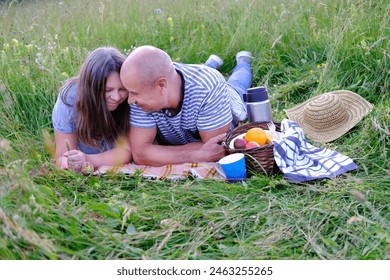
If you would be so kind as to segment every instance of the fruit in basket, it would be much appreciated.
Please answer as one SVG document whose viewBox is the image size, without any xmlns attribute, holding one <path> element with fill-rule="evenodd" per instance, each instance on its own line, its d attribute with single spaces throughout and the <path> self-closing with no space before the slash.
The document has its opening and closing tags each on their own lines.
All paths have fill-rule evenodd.
<svg viewBox="0 0 390 280">
<path fill-rule="evenodd" d="M 247 141 L 245 139 L 241 138 L 237 138 L 236 140 L 235 138 L 233 145 L 234 143 L 234 148 L 237 149 L 244 149 L 246 144 L 247 144 Z"/>
<path fill-rule="evenodd" d="M 245 135 L 244 139 L 249 143 L 250 142 L 255 142 L 259 145 L 262 146 L 266 144 L 267 142 L 267 136 L 264 130 L 260 128 L 256 127 L 249 129 Z"/>
<path fill-rule="evenodd" d="M 265 130 L 266 134 L 266 140 L 267 138 L 266 143 L 268 144 L 272 144 L 272 140 L 277 139 L 274 135 L 270 134 L 272 133 L 267 130 Z"/>
<path fill-rule="evenodd" d="M 248 142 L 245 146 L 246 149 L 257 148 L 255 147 L 260 147 L 260 146 L 257 142 L 253 141 Z"/>
</svg>

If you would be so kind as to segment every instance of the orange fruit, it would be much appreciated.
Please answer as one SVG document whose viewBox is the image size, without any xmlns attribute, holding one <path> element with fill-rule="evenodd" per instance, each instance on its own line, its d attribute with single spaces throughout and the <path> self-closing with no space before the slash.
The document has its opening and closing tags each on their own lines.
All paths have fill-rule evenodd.
<svg viewBox="0 0 390 280">
<path fill-rule="evenodd" d="M 256 127 L 248 130 L 244 137 L 247 142 L 251 142 L 251 141 L 255 142 L 261 146 L 263 146 L 267 141 L 267 136 L 264 130 L 260 128 L 256 128 Z"/>
</svg>

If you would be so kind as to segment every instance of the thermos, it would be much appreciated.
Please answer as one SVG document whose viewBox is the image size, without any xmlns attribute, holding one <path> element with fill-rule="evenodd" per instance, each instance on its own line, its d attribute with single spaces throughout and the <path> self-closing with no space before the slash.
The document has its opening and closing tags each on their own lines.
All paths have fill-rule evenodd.
<svg viewBox="0 0 390 280">
<path fill-rule="evenodd" d="M 268 122 L 272 121 L 272 113 L 268 97 L 268 93 L 266 87 L 256 87 L 252 88 L 249 88 L 245 94 L 243 95 L 244 101 L 246 104 L 248 119 L 249 122 Z"/>
</svg>

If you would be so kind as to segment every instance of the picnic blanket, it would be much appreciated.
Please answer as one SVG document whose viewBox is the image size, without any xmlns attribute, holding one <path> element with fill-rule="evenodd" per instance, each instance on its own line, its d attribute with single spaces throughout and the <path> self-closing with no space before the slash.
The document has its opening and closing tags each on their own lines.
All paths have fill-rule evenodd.
<svg viewBox="0 0 390 280">
<path fill-rule="evenodd" d="M 145 178 L 150 179 L 169 179 L 173 180 L 182 179 L 190 177 L 200 179 L 205 179 L 207 178 L 221 180 L 226 179 L 220 175 L 216 170 L 213 162 L 201 162 L 199 163 L 169 164 L 164 166 L 158 167 L 143 165 L 139 165 L 132 163 L 126 164 L 120 167 L 104 166 L 100 167 L 94 174 L 105 174 L 110 171 L 121 172 L 132 175 L 138 172 Z"/>
<path fill-rule="evenodd" d="M 277 140 L 273 140 L 275 161 L 281 171 L 286 179 L 291 181 L 302 182 L 318 179 L 327 178 L 332 178 L 344 173 L 359 168 L 349 157 L 327 148 L 319 148 L 312 145 L 306 140 L 302 129 L 298 124 L 288 119 L 284 119 L 281 124 L 281 137 Z M 198 163 L 171 164 L 159 167 L 143 165 L 139 165 L 132 163 L 117 167 L 109 166 L 102 166 L 93 174 L 105 174 L 110 171 L 115 172 L 121 172 L 131 175 L 138 173 L 148 179 L 166 179 L 175 180 L 188 178 L 205 179 L 207 178 L 221 180 L 227 180 L 217 172 L 213 162 L 202 162 Z"/>
<path fill-rule="evenodd" d="M 281 123 L 281 132 L 285 134 L 278 140 L 274 140 L 274 153 L 275 161 L 285 178 L 291 181 L 302 182 L 317 179 L 328 178 L 332 178 L 344 173 L 359 168 L 349 157 L 327 148 L 319 148 L 312 145 L 306 140 L 302 129 L 298 124 L 285 118 Z"/>
</svg>

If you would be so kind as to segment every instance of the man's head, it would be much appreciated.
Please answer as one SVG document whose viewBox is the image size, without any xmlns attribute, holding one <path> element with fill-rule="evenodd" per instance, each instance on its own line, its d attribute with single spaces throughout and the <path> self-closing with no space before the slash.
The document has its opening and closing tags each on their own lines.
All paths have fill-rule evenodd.
<svg viewBox="0 0 390 280">
<path fill-rule="evenodd" d="M 168 104 L 168 85 L 176 73 L 174 66 L 171 59 L 167 53 L 153 46 L 142 46 L 135 49 L 126 59 L 121 68 L 120 77 L 124 86 L 129 92 L 128 104 L 134 103 L 146 112 L 152 112 L 161 110 L 162 108 L 166 108 Z"/>
</svg>

